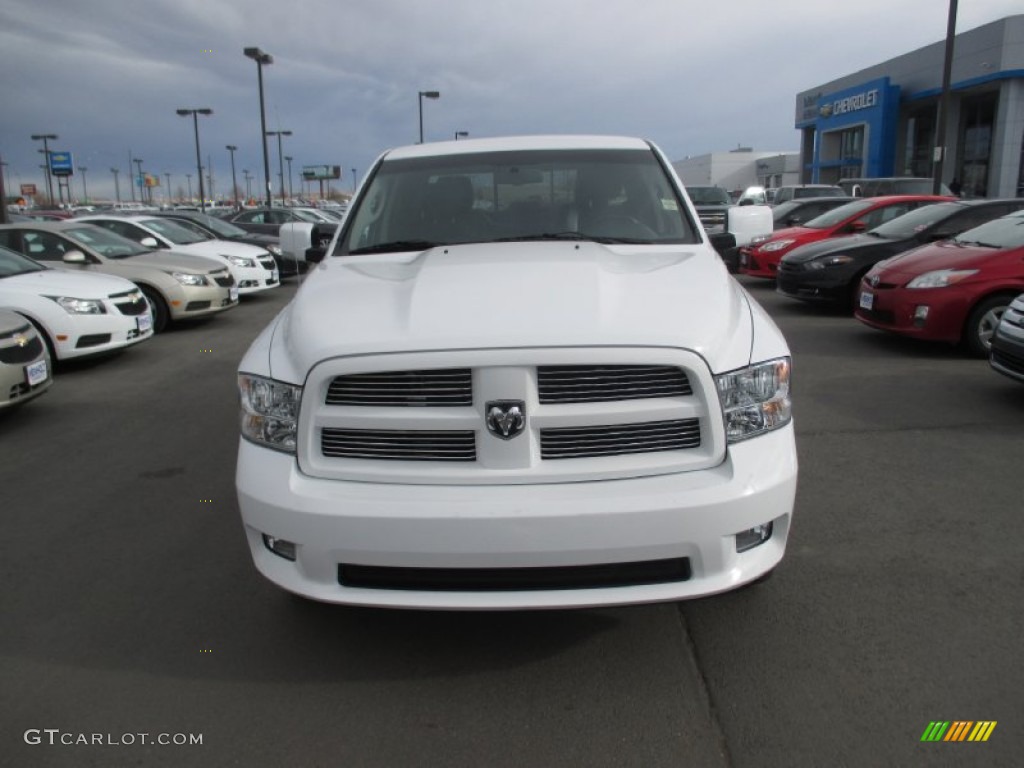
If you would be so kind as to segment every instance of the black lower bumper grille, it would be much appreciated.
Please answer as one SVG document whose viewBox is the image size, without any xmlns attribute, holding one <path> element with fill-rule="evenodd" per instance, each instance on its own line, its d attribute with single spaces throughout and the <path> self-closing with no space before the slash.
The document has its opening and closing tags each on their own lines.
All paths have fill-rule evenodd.
<svg viewBox="0 0 1024 768">
<path fill-rule="evenodd" d="M 212 305 L 211 301 L 192 301 L 187 304 L 185 310 L 188 311 L 197 311 L 202 310 L 209 309 Z"/>
<path fill-rule="evenodd" d="M 497 591 L 525 591 L 625 587 L 687 581 L 692 576 L 688 557 L 640 562 L 551 567 L 505 568 L 427 568 L 391 567 L 338 564 L 338 581 L 342 586 L 375 589 L 472 592 Z"/>
<path fill-rule="evenodd" d="M 93 334 L 80 337 L 76 344 L 76 348 L 80 349 L 103 345 L 109 343 L 112 338 L 110 334 Z"/>
</svg>

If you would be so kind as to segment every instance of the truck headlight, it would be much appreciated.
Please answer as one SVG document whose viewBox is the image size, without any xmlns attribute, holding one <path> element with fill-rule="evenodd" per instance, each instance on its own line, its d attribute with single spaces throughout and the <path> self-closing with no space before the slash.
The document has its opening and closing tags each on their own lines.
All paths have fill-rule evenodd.
<svg viewBox="0 0 1024 768">
<path fill-rule="evenodd" d="M 205 276 L 195 274 L 179 272 L 170 272 L 169 274 L 176 280 L 183 285 L 190 286 L 201 286 L 208 285 L 208 282 Z"/>
<path fill-rule="evenodd" d="M 101 300 L 85 299 L 61 296 L 50 296 L 49 298 L 54 301 L 66 311 L 70 314 L 82 314 L 91 315 L 106 314 L 106 310 Z"/>
<path fill-rule="evenodd" d="M 229 260 L 231 264 L 238 267 L 249 268 L 256 266 L 256 261 L 253 259 L 232 255 L 222 255 Z"/>
<path fill-rule="evenodd" d="M 238 381 L 241 404 L 241 433 L 243 437 L 257 444 L 273 449 L 292 454 L 296 452 L 297 425 L 302 391 L 302 387 L 250 374 L 239 374 Z"/>
<path fill-rule="evenodd" d="M 764 362 L 716 376 L 715 380 L 725 421 L 727 441 L 733 443 L 782 427 L 791 421 L 790 379 L 791 369 L 791 359 L 787 357 Z"/>
</svg>

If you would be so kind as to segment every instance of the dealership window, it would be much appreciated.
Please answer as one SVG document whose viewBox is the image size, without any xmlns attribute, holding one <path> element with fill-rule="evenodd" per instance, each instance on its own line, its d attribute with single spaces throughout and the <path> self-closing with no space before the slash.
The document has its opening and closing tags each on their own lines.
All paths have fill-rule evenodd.
<svg viewBox="0 0 1024 768">
<path fill-rule="evenodd" d="M 933 150 L 935 142 L 936 110 L 936 104 L 932 103 L 926 108 L 920 109 L 910 114 L 907 123 L 903 175 L 918 177 L 927 177 L 932 175 L 933 165 Z"/>
<path fill-rule="evenodd" d="M 998 99 L 998 93 L 991 93 L 968 99 L 964 99 L 961 105 L 961 119 L 959 144 L 961 148 L 961 158 L 959 178 L 963 188 L 963 194 L 968 197 L 982 197 L 987 196 L 993 133 Z"/>
<path fill-rule="evenodd" d="M 840 178 L 855 178 L 863 175 L 864 127 L 860 126 L 840 132 Z"/>
</svg>

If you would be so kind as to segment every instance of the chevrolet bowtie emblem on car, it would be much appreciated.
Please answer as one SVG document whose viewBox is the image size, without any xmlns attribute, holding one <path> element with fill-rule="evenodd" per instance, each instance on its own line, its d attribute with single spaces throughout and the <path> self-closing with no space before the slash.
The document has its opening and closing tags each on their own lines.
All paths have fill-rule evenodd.
<svg viewBox="0 0 1024 768">
<path fill-rule="evenodd" d="M 488 401 L 485 406 L 486 416 L 486 423 L 489 431 L 497 437 L 507 440 L 512 439 L 523 431 L 525 423 L 525 401 L 511 400 Z"/>
<path fill-rule="evenodd" d="M 28 345 L 28 338 L 23 335 L 16 335 L 13 340 L 18 347 L 23 348 Z"/>
</svg>

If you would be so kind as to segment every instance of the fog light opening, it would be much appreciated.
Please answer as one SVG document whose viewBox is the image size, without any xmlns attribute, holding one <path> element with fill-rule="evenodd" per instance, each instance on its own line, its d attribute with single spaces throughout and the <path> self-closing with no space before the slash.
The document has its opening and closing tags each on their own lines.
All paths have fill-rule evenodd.
<svg viewBox="0 0 1024 768">
<path fill-rule="evenodd" d="M 296 561 L 296 547 L 295 543 L 285 540 L 273 537 L 266 534 L 262 534 L 263 544 L 273 553 L 287 560 L 292 561 Z"/>
<path fill-rule="evenodd" d="M 773 522 L 768 523 L 756 526 L 746 531 L 736 534 L 736 548 L 738 554 L 754 548 L 764 543 L 771 537 L 773 528 Z"/>
<path fill-rule="evenodd" d="M 917 305 L 914 311 L 913 320 L 915 327 L 923 327 L 927 320 L 929 312 L 929 305 Z"/>
</svg>

